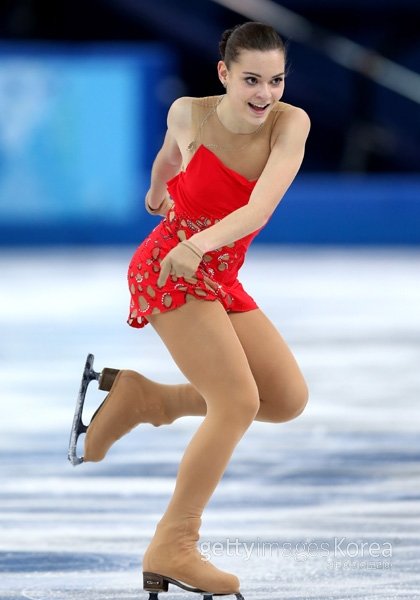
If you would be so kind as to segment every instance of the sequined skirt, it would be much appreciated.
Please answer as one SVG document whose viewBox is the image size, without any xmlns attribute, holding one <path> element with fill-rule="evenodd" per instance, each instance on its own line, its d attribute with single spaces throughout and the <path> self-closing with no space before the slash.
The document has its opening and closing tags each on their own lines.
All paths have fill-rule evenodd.
<svg viewBox="0 0 420 600">
<path fill-rule="evenodd" d="M 227 312 L 241 312 L 259 308 L 254 300 L 243 288 L 237 277 L 240 268 L 244 262 L 246 251 L 253 236 L 248 236 L 231 244 L 205 254 L 194 277 L 189 278 L 169 276 L 165 285 L 161 289 L 157 285 L 160 269 L 160 263 L 169 251 L 181 241 L 188 239 L 196 233 L 216 223 L 219 219 L 212 219 L 207 216 L 202 216 L 193 219 L 172 209 L 139 246 L 131 259 L 128 271 L 128 281 L 131 298 L 128 325 L 137 328 L 142 328 L 148 323 L 147 316 L 175 309 L 183 305 L 191 298 L 214 301 L 219 300 Z"/>
</svg>

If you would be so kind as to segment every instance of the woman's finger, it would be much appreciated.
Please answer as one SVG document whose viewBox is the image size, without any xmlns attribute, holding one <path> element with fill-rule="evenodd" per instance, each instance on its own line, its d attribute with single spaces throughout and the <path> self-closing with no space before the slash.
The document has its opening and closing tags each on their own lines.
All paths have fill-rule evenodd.
<svg viewBox="0 0 420 600">
<path fill-rule="evenodd" d="M 161 265 L 161 269 L 157 283 L 157 286 L 161 288 L 165 284 L 168 277 L 171 271 L 172 265 L 170 259 L 166 258 L 162 260 Z"/>
</svg>

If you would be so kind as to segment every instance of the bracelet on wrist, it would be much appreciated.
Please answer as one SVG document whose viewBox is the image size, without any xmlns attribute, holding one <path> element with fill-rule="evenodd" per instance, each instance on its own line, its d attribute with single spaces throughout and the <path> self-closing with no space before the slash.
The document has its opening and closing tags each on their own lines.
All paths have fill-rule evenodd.
<svg viewBox="0 0 420 600">
<path fill-rule="evenodd" d="M 146 209 L 149 214 L 155 214 L 159 212 L 164 204 L 166 200 L 166 197 L 165 197 L 157 208 L 152 208 L 149 204 L 146 197 L 145 203 Z"/>
</svg>

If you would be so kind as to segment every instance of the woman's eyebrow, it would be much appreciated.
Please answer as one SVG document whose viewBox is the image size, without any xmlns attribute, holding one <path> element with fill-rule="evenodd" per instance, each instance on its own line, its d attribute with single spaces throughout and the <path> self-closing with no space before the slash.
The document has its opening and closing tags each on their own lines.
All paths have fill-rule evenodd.
<svg viewBox="0 0 420 600">
<path fill-rule="evenodd" d="M 262 77 L 261 75 L 256 73 L 250 72 L 243 72 L 244 75 L 250 75 L 258 77 Z M 271 79 L 284 75 L 284 72 L 277 74 L 272 76 Z"/>
</svg>

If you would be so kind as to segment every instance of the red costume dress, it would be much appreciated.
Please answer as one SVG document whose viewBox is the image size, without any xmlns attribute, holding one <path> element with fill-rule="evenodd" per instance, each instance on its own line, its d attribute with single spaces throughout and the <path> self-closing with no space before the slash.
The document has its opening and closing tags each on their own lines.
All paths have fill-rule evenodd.
<svg viewBox="0 0 420 600">
<path fill-rule="evenodd" d="M 230 244 L 205 253 L 194 278 L 177 277 L 170 275 L 162 289 L 157 286 L 160 269 L 160 262 L 170 250 L 180 242 L 200 231 L 211 226 L 235 210 L 247 204 L 257 180 L 252 181 L 225 165 L 220 158 L 204 145 L 199 144 L 185 171 L 181 171 L 167 183 L 169 194 L 175 203 L 173 207 L 136 250 L 129 265 L 128 278 L 131 300 L 128 324 L 136 328 L 143 328 L 148 322 L 145 316 L 175 309 L 186 303 L 190 297 L 205 300 L 219 300 L 227 311 L 240 312 L 258 308 L 256 302 L 243 288 L 238 279 L 238 272 L 244 261 L 246 252 L 252 240 L 260 230 L 254 232 Z"/>
</svg>

